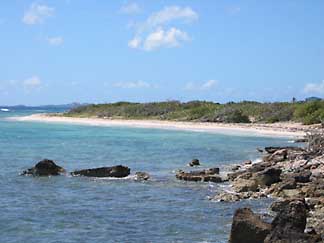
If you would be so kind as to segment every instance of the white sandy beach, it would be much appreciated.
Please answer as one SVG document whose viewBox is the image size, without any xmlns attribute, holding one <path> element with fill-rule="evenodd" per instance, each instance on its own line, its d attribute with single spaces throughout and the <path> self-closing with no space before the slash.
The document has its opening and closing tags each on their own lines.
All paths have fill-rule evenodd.
<svg viewBox="0 0 324 243">
<path fill-rule="evenodd" d="M 81 125 L 102 126 L 128 127 L 145 128 L 166 129 L 181 130 L 205 132 L 217 133 L 250 135 L 290 137 L 303 137 L 308 127 L 297 123 L 286 123 L 264 124 L 231 124 L 188 122 L 170 121 L 148 120 L 122 120 L 112 119 L 90 118 L 77 118 L 60 116 L 56 116 L 44 114 L 33 114 L 33 115 L 21 117 L 14 117 L 8 118 L 11 120 L 27 122 L 37 122 L 56 123 L 77 124 Z"/>
</svg>

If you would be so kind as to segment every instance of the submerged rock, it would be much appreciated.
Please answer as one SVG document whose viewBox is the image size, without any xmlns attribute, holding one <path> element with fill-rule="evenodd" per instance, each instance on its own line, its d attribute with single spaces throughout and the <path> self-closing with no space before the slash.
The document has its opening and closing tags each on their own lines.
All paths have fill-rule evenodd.
<svg viewBox="0 0 324 243">
<path fill-rule="evenodd" d="M 188 165 L 192 167 L 197 166 L 201 165 L 200 164 L 200 161 L 197 159 L 193 159 Z"/>
<path fill-rule="evenodd" d="M 130 168 L 127 167 L 122 165 L 116 165 L 118 166 L 107 167 L 103 167 L 91 169 L 87 169 L 75 171 L 71 173 L 71 175 L 76 176 L 98 177 L 111 177 L 122 178 L 128 176 L 130 173 Z"/>
<path fill-rule="evenodd" d="M 252 210 L 248 208 L 241 208 L 237 209 L 234 215 L 233 220 L 230 236 L 229 243 L 262 243 L 268 234 L 270 233 L 271 225 L 262 221 L 260 217 L 252 212 Z"/>
<path fill-rule="evenodd" d="M 223 181 L 221 177 L 217 174 L 219 174 L 219 168 L 209 168 L 211 169 L 195 171 L 188 172 L 180 171 L 176 174 L 176 178 L 180 180 L 190 181 L 194 181 L 199 182 L 199 181 L 208 182 L 213 182 L 218 183 Z"/>
<path fill-rule="evenodd" d="M 64 168 L 60 167 L 61 166 L 56 165 L 54 161 L 46 159 L 44 159 L 36 164 L 35 166 L 25 171 L 23 171 L 21 175 L 43 176 L 55 176 L 60 175 L 60 174 L 65 172 Z"/>
<path fill-rule="evenodd" d="M 150 176 L 148 173 L 144 172 L 136 172 L 135 175 L 135 180 L 140 181 L 144 181 L 149 180 Z"/>
</svg>

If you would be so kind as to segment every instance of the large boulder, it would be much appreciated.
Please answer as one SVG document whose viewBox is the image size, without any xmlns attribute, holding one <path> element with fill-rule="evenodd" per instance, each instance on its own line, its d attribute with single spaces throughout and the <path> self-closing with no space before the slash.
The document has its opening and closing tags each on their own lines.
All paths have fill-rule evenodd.
<svg viewBox="0 0 324 243">
<path fill-rule="evenodd" d="M 64 168 L 61 167 L 57 165 L 56 164 L 54 161 L 46 159 L 44 159 L 36 164 L 35 166 L 22 172 L 22 175 L 42 176 L 55 176 L 60 175 L 60 174 L 65 172 Z"/>
<path fill-rule="evenodd" d="M 270 233 L 271 225 L 262 221 L 260 217 L 252 212 L 252 210 L 248 208 L 241 208 L 237 209 L 234 215 L 230 236 L 229 243 L 262 243 L 268 234 Z"/>
<path fill-rule="evenodd" d="M 281 149 L 276 151 L 272 154 L 268 156 L 264 157 L 264 160 L 269 161 L 275 163 L 281 162 L 287 159 L 287 155 L 288 155 L 287 149 Z"/>
<path fill-rule="evenodd" d="M 271 184 L 276 183 L 280 181 L 281 169 L 271 167 L 257 173 L 253 176 L 257 182 L 259 186 L 263 187 L 273 185 Z"/>
<path fill-rule="evenodd" d="M 314 234 L 308 234 L 304 233 L 305 227 L 306 227 L 307 207 L 304 200 L 294 200 L 286 204 L 281 205 L 282 209 L 279 212 L 275 218 L 272 223 L 272 229 L 270 233 L 263 242 L 268 243 L 287 243 L 291 242 L 302 243 L 308 243 L 319 242 L 321 236 Z"/>
<path fill-rule="evenodd" d="M 127 167 L 122 165 L 116 165 L 118 166 L 107 167 L 103 167 L 91 169 L 87 169 L 75 171 L 71 173 L 71 175 L 76 176 L 98 177 L 111 177 L 122 178 L 128 176 L 130 173 L 130 168 Z"/>
<path fill-rule="evenodd" d="M 252 179 L 247 179 L 239 178 L 235 180 L 234 180 L 232 184 L 233 187 L 235 192 L 239 193 L 244 192 L 254 192 L 258 191 L 258 184 L 256 180 Z"/>
</svg>

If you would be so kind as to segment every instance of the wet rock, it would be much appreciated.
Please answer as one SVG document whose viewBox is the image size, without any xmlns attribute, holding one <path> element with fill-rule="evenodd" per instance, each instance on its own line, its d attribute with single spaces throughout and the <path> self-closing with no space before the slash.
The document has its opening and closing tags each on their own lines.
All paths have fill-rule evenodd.
<svg viewBox="0 0 324 243">
<path fill-rule="evenodd" d="M 25 171 L 23 171 L 21 175 L 43 176 L 56 176 L 61 174 L 65 172 L 65 170 L 61 167 L 55 164 L 55 162 L 51 160 L 45 159 L 36 164 L 35 166 Z"/>
<path fill-rule="evenodd" d="M 245 160 L 243 164 L 246 165 L 251 165 L 252 163 L 252 161 L 250 160 L 246 160 L 246 162 Z"/>
<path fill-rule="evenodd" d="M 209 168 L 211 169 L 195 171 L 188 172 L 180 171 L 176 174 L 176 178 L 180 180 L 190 181 L 194 181 L 199 182 L 199 181 L 206 182 L 213 182 L 218 183 L 223 181 L 223 179 L 218 175 L 219 173 L 219 168 Z"/>
<path fill-rule="evenodd" d="M 242 209 L 237 209 L 234 215 L 233 220 L 230 236 L 229 243 L 244 243 L 242 242 L 251 243 L 262 243 L 268 234 L 270 233 L 271 225 L 262 221 L 260 217 L 252 212 L 252 210 L 248 208 L 240 208 Z"/>
<path fill-rule="evenodd" d="M 232 171 L 236 171 L 240 169 L 242 167 L 239 165 L 234 165 L 231 169 Z"/>
<path fill-rule="evenodd" d="M 136 172 L 135 175 L 135 180 L 140 181 L 146 181 L 150 179 L 150 175 L 148 173 L 144 172 Z"/>
<path fill-rule="evenodd" d="M 256 150 L 261 153 L 265 152 L 262 150 L 264 149 L 259 148 L 256 149 Z"/>
<path fill-rule="evenodd" d="M 194 167 L 195 166 L 199 166 L 200 165 L 200 161 L 197 159 L 193 159 L 189 164 L 189 166 Z"/>
<path fill-rule="evenodd" d="M 298 138 L 300 139 L 296 139 L 295 138 L 294 143 L 307 143 L 308 141 L 308 139 L 306 138 Z"/>
<path fill-rule="evenodd" d="M 72 172 L 71 175 L 76 176 L 96 177 L 113 177 L 120 178 L 128 176 L 130 173 L 130 168 L 120 165 L 116 165 L 118 166 L 107 167 L 103 167 L 91 169 L 80 170 Z"/>
</svg>

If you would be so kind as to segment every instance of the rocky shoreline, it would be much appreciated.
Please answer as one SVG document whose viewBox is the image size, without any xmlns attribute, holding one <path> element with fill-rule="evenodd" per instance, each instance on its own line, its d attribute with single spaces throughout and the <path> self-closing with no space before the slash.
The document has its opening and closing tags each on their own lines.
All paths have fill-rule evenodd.
<svg viewBox="0 0 324 243">
<path fill-rule="evenodd" d="M 270 207 L 271 211 L 277 213 L 277 215 L 273 222 L 262 241 L 253 241 L 252 238 L 255 239 L 259 237 L 257 232 L 249 234 L 245 240 L 241 237 L 234 236 L 240 234 L 236 224 L 237 217 L 247 210 L 239 209 L 234 216 L 230 243 L 239 242 L 302 242 L 306 243 L 313 242 L 323 242 L 324 238 L 324 159 L 323 151 L 324 138 L 322 133 L 309 134 L 308 143 L 306 147 L 269 147 L 264 149 L 262 161 L 254 164 L 248 163 L 233 167 L 234 172 L 228 174 L 228 178 L 232 191 L 221 191 L 211 199 L 226 202 L 247 199 L 255 199 L 265 197 L 271 197 L 277 200 Z M 300 208 L 305 211 L 305 225 L 294 231 L 289 225 L 289 230 L 285 230 L 284 220 L 280 224 L 281 230 L 276 229 L 277 222 L 282 215 L 286 215 L 286 223 L 297 223 L 294 215 L 296 212 L 295 206 Z M 258 227 L 265 228 L 264 223 L 257 221 L 252 227 Z M 245 222 L 242 227 L 246 229 L 246 225 L 251 225 L 251 222 Z M 249 217 L 243 217 L 242 221 L 249 220 Z M 305 231 L 313 236 L 303 235 Z M 305 205 L 303 206 L 296 206 L 297 203 Z"/>
<path fill-rule="evenodd" d="M 209 199 L 224 202 L 237 201 L 247 199 L 256 199 L 264 197 L 271 197 L 275 199 L 270 208 L 270 212 L 277 214 L 272 223 L 265 222 L 249 209 L 238 209 L 234 215 L 229 243 L 262 242 L 298 242 L 302 243 L 317 242 L 323 242 L 324 237 L 324 136 L 322 132 L 314 132 L 298 142 L 307 142 L 305 146 L 275 147 L 267 147 L 263 149 L 257 149 L 263 156 L 261 162 L 255 163 L 247 161 L 240 165 L 234 165 L 231 172 L 224 177 L 220 175 L 219 168 L 213 168 L 186 172 L 181 170 L 176 173 L 176 179 L 187 181 L 220 183 L 229 182 L 232 191 L 221 191 Z M 122 178 L 130 175 L 130 168 L 120 165 L 114 166 L 80 170 L 69 173 L 73 176 L 98 177 L 109 177 Z M 43 176 L 55 176 L 68 173 L 63 168 L 57 165 L 53 161 L 45 159 L 39 162 L 33 167 L 23 172 L 22 175 Z M 147 181 L 151 176 L 145 172 L 136 172 L 134 179 L 140 181 Z M 199 166 L 200 162 L 197 158 L 187 164 L 192 167 Z"/>
</svg>

